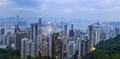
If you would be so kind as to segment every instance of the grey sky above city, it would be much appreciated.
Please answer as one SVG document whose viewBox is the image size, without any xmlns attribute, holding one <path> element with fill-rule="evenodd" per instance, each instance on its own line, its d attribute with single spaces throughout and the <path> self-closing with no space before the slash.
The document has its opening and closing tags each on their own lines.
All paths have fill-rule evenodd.
<svg viewBox="0 0 120 59">
<path fill-rule="evenodd" d="M 0 17 L 3 17 L 14 16 L 18 14 L 22 16 L 23 17 L 57 17 L 74 18 L 88 20 L 96 20 L 100 21 L 98 20 L 106 21 L 110 20 L 111 21 L 120 21 L 120 16 L 119 18 L 120 12 L 120 0 L 0 0 Z"/>
</svg>

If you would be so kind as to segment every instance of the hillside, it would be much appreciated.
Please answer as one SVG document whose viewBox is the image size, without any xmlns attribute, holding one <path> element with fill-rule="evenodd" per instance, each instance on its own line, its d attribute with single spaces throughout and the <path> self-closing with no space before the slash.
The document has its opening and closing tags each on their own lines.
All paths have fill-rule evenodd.
<svg viewBox="0 0 120 59">
<path fill-rule="evenodd" d="M 120 35 L 118 35 L 118 36 L 112 39 L 107 40 L 103 42 L 103 41 L 99 43 L 96 47 L 96 50 L 84 57 L 81 59 L 120 59 Z"/>
</svg>

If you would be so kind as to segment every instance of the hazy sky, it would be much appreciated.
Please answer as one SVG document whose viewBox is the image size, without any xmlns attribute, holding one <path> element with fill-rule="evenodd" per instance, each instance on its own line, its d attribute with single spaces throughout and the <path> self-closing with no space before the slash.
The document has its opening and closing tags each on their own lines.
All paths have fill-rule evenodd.
<svg viewBox="0 0 120 59">
<path fill-rule="evenodd" d="M 116 20 L 120 21 L 120 0 L 0 0 L 0 17 L 13 16 L 14 16 L 18 14 L 19 14 L 24 17 L 24 16 L 27 17 L 25 16 L 32 17 L 30 16 L 35 17 L 39 17 L 37 16 L 44 17 L 60 17 L 73 18 L 91 20 L 104 20 L 102 21 L 107 20 L 105 21 L 110 20 Z"/>
</svg>

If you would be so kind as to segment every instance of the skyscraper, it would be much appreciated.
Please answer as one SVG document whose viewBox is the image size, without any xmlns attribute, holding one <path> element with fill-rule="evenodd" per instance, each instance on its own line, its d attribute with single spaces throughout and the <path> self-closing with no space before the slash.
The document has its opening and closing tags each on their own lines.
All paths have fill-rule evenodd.
<svg viewBox="0 0 120 59">
<path fill-rule="evenodd" d="M 100 29 L 98 29 L 96 30 L 96 34 L 95 45 L 96 45 L 102 40 L 100 38 L 101 34 Z"/>
<path fill-rule="evenodd" d="M 52 41 L 51 36 L 47 35 L 48 36 L 44 36 L 43 39 L 44 41 L 42 45 L 42 56 L 47 56 L 52 57 Z"/>
<path fill-rule="evenodd" d="M 52 38 L 52 57 L 58 59 L 62 59 L 62 43 L 60 39 L 59 38 L 59 33 L 53 33 Z"/>
<path fill-rule="evenodd" d="M 42 35 L 42 19 L 40 17 L 38 22 L 39 30 L 39 35 Z"/>
<path fill-rule="evenodd" d="M 19 25 L 18 19 L 19 21 L 19 15 L 17 15 L 17 19 L 15 20 L 17 20 L 15 26 L 15 33 L 14 31 L 15 35 L 15 44 L 16 48 L 20 50 L 21 48 L 21 38 Z"/>
<path fill-rule="evenodd" d="M 80 59 L 89 53 L 90 53 L 90 39 L 89 41 L 87 36 L 85 36 L 85 38 L 80 40 L 79 43 L 79 50 L 78 55 L 78 59 Z"/>
<path fill-rule="evenodd" d="M 118 28 L 115 29 L 116 35 L 116 36 L 119 35 L 120 29 Z"/>
<path fill-rule="evenodd" d="M 2 38 L 2 45 L 7 45 L 7 40 L 5 35 L 3 35 Z"/>
<path fill-rule="evenodd" d="M 36 56 L 35 49 L 36 51 L 35 46 L 35 42 L 32 40 L 27 39 L 29 38 L 24 38 L 22 39 L 21 40 L 21 57 L 24 58 L 28 57 L 29 56 L 35 57 Z"/>
<path fill-rule="evenodd" d="M 64 27 L 62 37 L 63 41 L 62 39 L 63 45 L 63 52 L 67 51 L 66 50 L 67 38 L 68 37 L 67 34 L 67 25 L 64 25 Z"/>
<path fill-rule="evenodd" d="M 86 52 L 87 54 L 90 53 L 90 39 L 89 41 L 88 36 L 85 37 L 86 43 Z"/>
<path fill-rule="evenodd" d="M 11 33 L 12 32 L 8 32 L 6 36 L 7 44 L 7 46 L 11 46 L 12 44 L 13 42 L 14 44 L 14 39 L 13 41 L 14 37 Z"/>
<path fill-rule="evenodd" d="M 42 46 L 42 20 L 43 19 L 39 18 L 38 23 L 38 33 L 39 31 L 38 36 L 38 40 L 39 42 L 38 47 L 41 49 L 38 50 L 41 55 L 41 52 L 39 51 L 41 51 L 43 47 Z"/>
<path fill-rule="evenodd" d="M 69 37 L 74 37 L 74 27 L 72 23 L 71 25 L 71 29 L 69 31 Z"/>
<path fill-rule="evenodd" d="M 3 28 L 1 28 L 1 36 L 5 34 L 5 29 Z"/>
<path fill-rule="evenodd" d="M 79 43 L 79 47 L 78 58 L 80 59 L 82 57 L 81 54 L 81 47 L 82 41 L 80 39 Z"/>
<path fill-rule="evenodd" d="M 38 23 L 34 23 L 32 24 L 31 25 L 31 39 L 35 41 L 37 40 L 38 32 Z"/>
<path fill-rule="evenodd" d="M 31 37 L 30 37 L 35 43 L 35 50 L 36 48 L 35 53 L 37 56 L 39 53 L 39 45 L 38 32 L 38 23 L 35 23 L 31 24 Z"/>
<path fill-rule="evenodd" d="M 15 33 L 15 42 L 16 48 L 20 50 L 21 48 L 21 34 L 19 33 Z"/>
<path fill-rule="evenodd" d="M 23 58 L 27 57 L 27 45 L 26 44 L 28 40 L 28 38 L 24 38 L 22 39 L 21 40 L 21 57 Z"/>
<path fill-rule="evenodd" d="M 35 47 L 32 47 L 32 40 L 28 40 L 26 43 L 26 55 L 28 56 L 32 56 L 32 49 Z"/>
<path fill-rule="evenodd" d="M 36 53 L 36 49 L 37 51 L 36 46 L 36 42 L 32 41 L 31 44 L 31 56 L 33 57 L 37 56 Z M 39 52 L 38 51 L 38 53 L 39 53 Z"/>
<path fill-rule="evenodd" d="M 82 57 L 86 55 L 87 53 L 86 48 L 87 50 L 86 44 L 86 40 L 81 40 L 81 55 Z"/>
<path fill-rule="evenodd" d="M 100 36 L 101 40 L 105 41 L 107 37 L 107 35 L 102 29 Z"/>
<path fill-rule="evenodd" d="M 67 25 L 64 25 L 64 36 L 67 37 Z"/>
<path fill-rule="evenodd" d="M 87 28 L 89 28 L 88 31 L 88 38 L 90 41 L 90 51 L 92 51 L 96 48 L 94 48 L 93 37 L 93 25 L 91 25 Z"/>
<path fill-rule="evenodd" d="M 67 46 L 67 51 L 68 59 L 73 59 L 74 57 L 75 51 L 76 53 L 75 48 L 75 42 L 74 41 L 70 41 Z"/>
</svg>

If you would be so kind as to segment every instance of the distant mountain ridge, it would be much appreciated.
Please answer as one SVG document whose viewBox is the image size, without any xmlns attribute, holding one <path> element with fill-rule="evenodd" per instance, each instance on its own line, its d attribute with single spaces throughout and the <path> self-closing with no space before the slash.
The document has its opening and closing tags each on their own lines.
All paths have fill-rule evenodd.
<svg viewBox="0 0 120 59">
<path fill-rule="evenodd" d="M 66 24 L 71 25 L 69 24 L 74 24 L 74 27 L 78 29 L 78 28 L 81 29 L 86 29 L 88 26 L 89 25 L 96 22 L 97 20 L 94 21 L 81 19 L 75 18 L 77 19 L 71 19 L 73 18 L 69 19 L 61 17 L 43 17 L 42 19 L 43 23 L 51 22 L 55 22 L 56 20 L 57 23 L 61 23 L 62 21 Z M 0 25 L 3 24 L 1 25 L 6 24 L 10 24 L 8 23 L 13 24 L 17 22 L 17 17 L 7 17 L 5 18 L 0 18 Z M 37 22 L 39 18 L 35 17 L 19 17 L 19 21 L 21 22 L 26 21 L 28 23 L 33 23 Z"/>
<path fill-rule="evenodd" d="M 44 24 L 48 22 L 52 22 L 56 21 L 57 23 L 61 23 L 62 21 L 65 22 L 65 23 L 71 25 L 69 24 L 74 24 L 74 27 L 78 29 L 78 28 L 81 29 L 86 29 L 89 25 L 97 22 L 97 20 L 94 21 L 81 19 L 76 18 L 78 19 L 68 19 L 60 17 L 43 17 L 42 20 Z M 0 18 L 0 25 L 3 24 L 1 25 L 6 24 L 13 24 L 17 22 L 18 21 L 21 23 L 24 23 L 25 22 L 30 24 L 31 23 L 39 22 L 38 21 L 39 18 L 35 17 L 19 17 L 19 21 L 18 19 L 17 21 L 17 17 L 7 17 L 5 18 Z M 113 25 L 116 26 L 120 26 L 120 22 L 119 21 L 117 22 L 106 22 L 108 23 L 104 22 L 107 24 Z"/>
<path fill-rule="evenodd" d="M 120 26 L 120 21 L 116 22 L 118 21 L 114 22 L 109 22 L 108 24 L 116 26 Z"/>
</svg>

